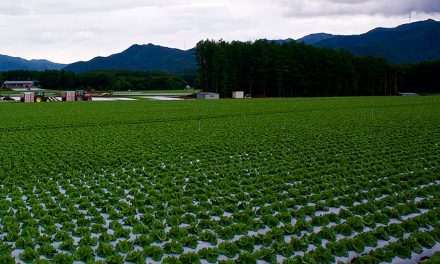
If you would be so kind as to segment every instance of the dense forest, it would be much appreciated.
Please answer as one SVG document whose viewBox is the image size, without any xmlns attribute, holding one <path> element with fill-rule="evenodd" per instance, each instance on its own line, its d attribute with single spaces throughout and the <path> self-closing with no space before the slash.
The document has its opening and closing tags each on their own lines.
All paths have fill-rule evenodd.
<svg viewBox="0 0 440 264">
<path fill-rule="evenodd" d="M 440 93 L 440 60 L 424 62 L 414 65 L 408 65 L 401 67 L 402 75 L 401 85 L 398 91 L 405 92 L 412 92 L 424 94 L 435 93 Z"/>
<path fill-rule="evenodd" d="M 204 91 L 218 92 L 223 96 L 229 96 L 233 90 L 243 90 L 248 94 L 256 97 L 339 96 L 366 95 L 392 95 L 401 92 L 408 92 L 431 93 L 440 92 L 439 75 L 440 61 L 423 63 L 414 65 L 392 65 L 383 59 L 374 57 L 355 57 L 346 51 L 315 47 L 296 42 L 278 43 L 262 40 L 254 42 L 231 42 L 206 40 L 199 42 L 196 48 L 196 54 L 198 69 L 198 83 Z"/>
<path fill-rule="evenodd" d="M 57 90 L 80 89 L 91 90 L 89 89 L 102 90 L 112 90 L 116 91 L 121 90 L 176 90 L 185 88 L 188 82 L 182 78 L 172 74 L 160 72 L 140 71 L 117 70 L 101 71 L 95 71 L 77 74 L 69 71 L 61 71 L 52 70 L 48 71 L 11 71 L 0 73 L 0 80 L 37 80 L 39 85 L 44 88 Z"/>
</svg>

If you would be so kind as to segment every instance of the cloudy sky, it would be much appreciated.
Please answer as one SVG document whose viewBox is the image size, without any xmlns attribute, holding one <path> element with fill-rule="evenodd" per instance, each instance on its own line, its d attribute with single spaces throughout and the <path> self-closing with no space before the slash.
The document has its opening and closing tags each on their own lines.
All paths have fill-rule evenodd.
<svg viewBox="0 0 440 264">
<path fill-rule="evenodd" d="M 0 54 L 22 57 L 28 59 L 48 59 L 56 62 L 69 63 L 80 60 L 88 60 L 96 56 L 106 56 L 123 50 L 134 44 L 145 44 L 150 43 L 182 49 L 190 49 L 201 39 L 252 40 L 263 38 L 272 39 L 298 38 L 311 33 L 323 32 L 337 34 L 360 34 L 377 27 L 394 27 L 403 23 L 408 23 L 410 13 L 413 22 L 430 18 L 440 20 L 440 0 L 48 0 L 0 0 Z"/>
</svg>

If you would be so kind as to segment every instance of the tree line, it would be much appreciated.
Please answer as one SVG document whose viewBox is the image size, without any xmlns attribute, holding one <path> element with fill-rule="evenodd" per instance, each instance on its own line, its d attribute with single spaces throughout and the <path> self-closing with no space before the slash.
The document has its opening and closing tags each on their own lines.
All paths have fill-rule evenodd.
<svg viewBox="0 0 440 264">
<path fill-rule="evenodd" d="M 0 81 L 11 80 L 17 81 L 37 80 L 39 85 L 46 89 L 61 90 L 80 89 L 89 90 L 93 89 L 98 91 L 109 90 L 177 90 L 183 89 L 189 83 L 182 78 L 173 74 L 161 72 L 135 71 L 121 70 L 99 71 L 95 71 L 77 74 L 69 71 L 61 71 L 52 70 L 48 71 L 10 71 L 0 73 Z"/>
<path fill-rule="evenodd" d="M 204 91 L 216 92 L 225 97 L 230 97 L 233 91 L 242 91 L 255 97 L 288 97 L 393 95 L 399 92 L 432 93 L 440 93 L 440 60 L 406 65 L 394 65 L 381 58 L 373 57 L 356 57 L 347 51 L 316 47 L 294 42 L 280 44 L 263 40 L 252 42 L 231 42 L 206 40 L 198 43 L 195 50 L 195 56 L 197 63 L 197 74 L 176 75 L 170 73 L 146 71 L 112 70 L 75 73 L 68 71 L 9 71 L 0 73 L 0 81 L 11 80 L 37 80 L 43 88 L 58 90 L 92 89 L 100 91 L 105 90 L 181 90 L 188 84 Z"/>
<path fill-rule="evenodd" d="M 440 61 L 409 65 L 393 65 L 381 58 L 371 57 L 356 57 L 346 51 L 314 47 L 302 43 L 290 42 L 281 44 L 264 40 L 253 42 L 243 42 L 235 41 L 231 42 L 206 40 L 198 43 L 196 49 L 196 57 L 198 68 L 198 84 L 202 90 L 219 93 L 223 96 L 231 96 L 233 90 L 241 90 L 255 97 L 298 97 L 329 96 L 392 95 L 401 92 L 435 93 L 440 91 L 439 75 Z"/>
</svg>

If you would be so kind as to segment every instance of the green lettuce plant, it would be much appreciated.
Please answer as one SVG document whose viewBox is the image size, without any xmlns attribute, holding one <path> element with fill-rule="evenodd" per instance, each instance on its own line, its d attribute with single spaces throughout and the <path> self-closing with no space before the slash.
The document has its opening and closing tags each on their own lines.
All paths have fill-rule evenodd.
<svg viewBox="0 0 440 264">
<path fill-rule="evenodd" d="M 31 263 L 33 260 L 38 259 L 39 256 L 37 251 L 35 249 L 27 247 L 22 253 L 19 254 L 20 261 L 21 260 L 27 263 Z"/>
<path fill-rule="evenodd" d="M 237 255 L 240 251 L 239 247 L 234 243 L 226 242 L 227 241 L 220 243 L 218 246 L 219 253 L 224 255 L 228 257 L 229 258 L 233 258 L 237 256 Z"/>
<path fill-rule="evenodd" d="M 155 261 L 161 261 L 163 256 L 164 252 L 162 248 L 157 246 L 148 246 L 144 248 L 144 252 L 146 257 L 150 257 Z"/>
<path fill-rule="evenodd" d="M 86 262 L 91 260 L 94 259 L 95 253 L 92 247 L 86 245 L 84 246 L 79 246 L 74 252 L 74 254 L 75 260 L 82 261 Z"/>
<path fill-rule="evenodd" d="M 215 263 L 218 261 L 219 251 L 215 248 L 202 248 L 198 253 L 200 259 L 204 259 L 208 261 L 210 263 Z"/>
<path fill-rule="evenodd" d="M 143 251 L 139 250 L 134 250 L 136 251 L 132 251 L 128 252 L 125 258 L 125 261 L 131 263 L 142 264 L 146 262 L 146 257 Z"/>
</svg>

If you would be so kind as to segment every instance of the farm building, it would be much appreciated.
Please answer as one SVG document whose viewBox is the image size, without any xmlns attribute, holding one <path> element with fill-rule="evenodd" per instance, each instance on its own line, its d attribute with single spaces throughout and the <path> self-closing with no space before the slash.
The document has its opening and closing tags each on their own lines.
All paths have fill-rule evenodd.
<svg viewBox="0 0 440 264">
<path fill-rule="evenodd" d="M 398 95 L 403 96 L 418 96 L 418 94 L 416 93 L 398 93 Z"/>
<path fill-rule="evenodd" d="M 204 92 L 200 92 L 198 93 L 197 94 L 197 99 L 219 99 L 219 94 L 217 93 Z"/>
<path fill-rule="evenodd" d="M 28 89 L 36 87 L 36 82 L 34 81 L 5 81 L 3 84 L 2 88 L 6 90 L 17 89 Z"/>
<path fill-rule="evenodd" d="M 244 97 L 244 91 L 233 91 L 232 94 L 232 98 L 237 99 L 243 99 Z"/>
</svg>

